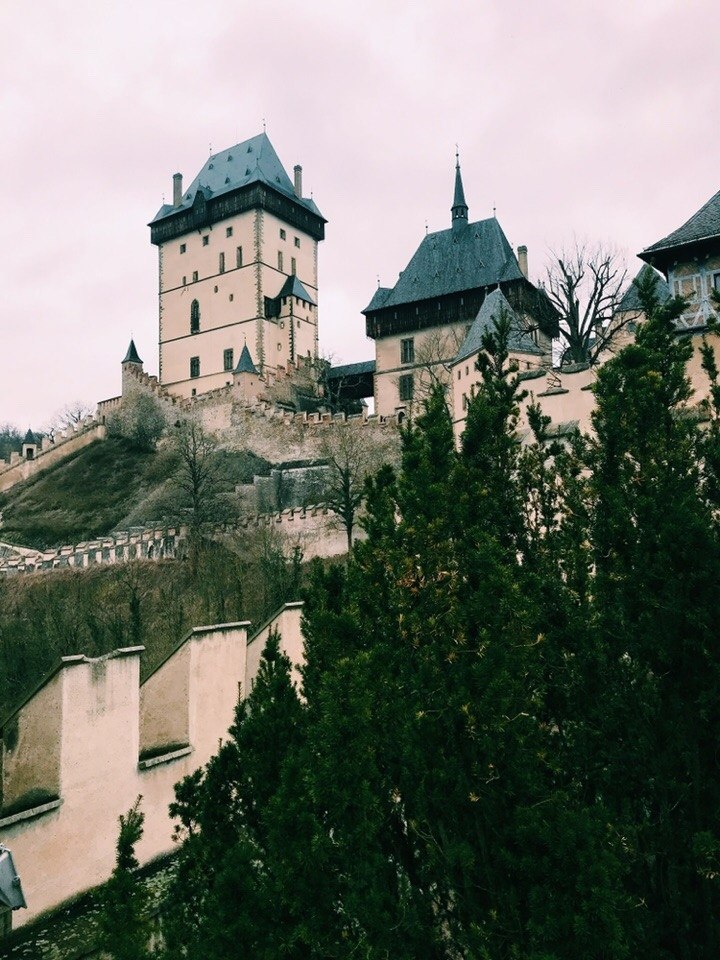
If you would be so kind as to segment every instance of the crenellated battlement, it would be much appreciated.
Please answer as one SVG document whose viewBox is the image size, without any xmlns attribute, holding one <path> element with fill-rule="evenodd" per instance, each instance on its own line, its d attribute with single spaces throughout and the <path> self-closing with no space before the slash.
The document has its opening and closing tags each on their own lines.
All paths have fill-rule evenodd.
<svg viewBox="0 0 720 960">
<path fill-rule="evenodd" d="M 6 491 L 17 483 L 43 471 L 58 462 L 94 442 L 106 438 L 106 426 L 99 417 L 93 416 L 70 428 L 57 434 L 52 438 L 44 437 L 34 444 L 24 444 L 25 456 L 16 452 L 11 453 L 9 461 L 0 460 L 0 492 Z"/>
</svg>

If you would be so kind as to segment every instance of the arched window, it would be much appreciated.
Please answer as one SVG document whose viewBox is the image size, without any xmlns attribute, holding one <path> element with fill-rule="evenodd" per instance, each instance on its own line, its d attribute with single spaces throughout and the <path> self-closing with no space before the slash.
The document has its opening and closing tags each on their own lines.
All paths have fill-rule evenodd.
<svg viewBox="0 0 720 960">
<path fill-rule="evenodd" d="M 191 334 L 198 333 L 200 329 L 200 309 L 198 300 L 193 300 L 191 304 L 190 317 L 190 330 Z"/>
</svg>

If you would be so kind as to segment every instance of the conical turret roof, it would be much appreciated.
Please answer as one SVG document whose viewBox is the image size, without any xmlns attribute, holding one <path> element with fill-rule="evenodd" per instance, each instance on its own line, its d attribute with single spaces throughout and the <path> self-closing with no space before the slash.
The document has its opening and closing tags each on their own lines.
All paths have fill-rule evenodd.
<svg viewBox="0 0 720 960">
<path fill-rule="evenodd" d="M 131 339 L 128 349 L 122 363 L 131 363 L 142 364 L 142 360 L 139 356 L 133 339 Z"/>
<path fill-rule="evenodd" d="M 246 344 L 244 344 L 240 357 L 236 366 L 234 372 L 238 374 L 242 373 L 259 374 L 253 362 L 249 351 Z"/>
</svg>

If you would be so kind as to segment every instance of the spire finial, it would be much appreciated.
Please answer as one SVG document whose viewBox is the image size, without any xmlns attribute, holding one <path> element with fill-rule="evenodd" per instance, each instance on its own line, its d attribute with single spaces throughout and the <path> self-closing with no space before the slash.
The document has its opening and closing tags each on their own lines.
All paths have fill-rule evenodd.
<svg viewBox="0 0 720 960">
<path fill-rule="evenodd" d="M 378 289 L 380 286 L 380 276 L 378 272 L 377 277 L 377 283 Z"/>
<path fill-rule="evenodd" d="M 426 218 L 425 223 L 425 234 L 427 237 L 428 233 L 428 221 Z"/>
<path fill-rule="evenodd" d="M 209 156 L 212 156 L 212 142 L 209 142 Z"/>
<path fill-rule="evenodd" d="M 493 207 L 493 217 L 496 218 L 496 206 L 494 202 Z"/>
<path fill-rule="evenodd" d="M 262 119 L 263 133 L 266 133 L 266 120 L 264 116 Z"/>
<path fill-rule="evenodd" d="M 452 225 L 453 229 L 456 230 L 467 224 L 469 211 L 465 199 L 462 179 L 459 161 L 459 149 L 456 143 L 456 157 L 455 184 L 453 204 L 451 209 Z"/>
</svg>

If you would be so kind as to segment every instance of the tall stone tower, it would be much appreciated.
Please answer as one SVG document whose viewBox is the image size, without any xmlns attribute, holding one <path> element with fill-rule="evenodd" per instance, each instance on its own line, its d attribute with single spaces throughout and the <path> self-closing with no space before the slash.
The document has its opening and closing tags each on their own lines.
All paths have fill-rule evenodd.
<svg viewBox="0 0 720 960">
<path fill-rule="evenodd" d="M 181 173 L 173 176 L 173 204 L 164 204 L 150 224 L 151 242 L 159 248 L 159 310 L 160 382 L 177 394 L 190 397 L 228 384 L 245 345 L 249 348 L 260 374 L 317 355 L 318 333 L 318 242 L 324 238 L 325 221 L 313 200 L 302 197 L 302 167 L 294 167 L 294 182 L 290 180 L 265 132 L 211 156 L 184 193 Z"/>
</svg>

